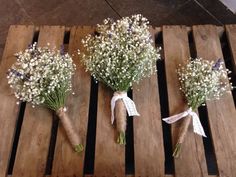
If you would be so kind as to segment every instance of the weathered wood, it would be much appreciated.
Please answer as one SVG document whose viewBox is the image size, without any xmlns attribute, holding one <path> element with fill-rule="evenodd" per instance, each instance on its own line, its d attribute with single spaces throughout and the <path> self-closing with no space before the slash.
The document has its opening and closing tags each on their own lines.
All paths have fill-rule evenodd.
<svg viewBox="0 0 236 177">
<path fill-rule="evenodd" d="M 108 177 L 109 176 L 117 176 L 115 177 L 125 176 L 125 146 L 118 145 L 116 142 L 117 134 L 115 127 L 111 125 L 111 116 L 110 103 L 112 96 L 113 92 L 108 88 L 101 83 L 100 85 L 99 83 L 98 96 L 97 118 L 96 139 L 95 160 L 94 175 L 99 177 L 102 176 Z"/>
<path fill-rule="evenodd" d="M 216 26 L 219 38 L 220 36 L 221 38 L 225 30 L 223 26 Z"/>
<path fill-rule="evenodd" d="M 233 70 L 235 74 L 236 72 L 236 25 L 226 25 L 226 32 L 228 41 L 230 46 L 232 57 L 233 59 L 232 60 Z"/>
<path fill-rule="evenodd" d="M 89 110 L 90 88 L 91 83 L 90 78 L 91 78 L 89 73 L 86 73 L 79 60 L 79 57 L 77 53 L 78 48 L 83 51 L 81 40 L 89 33 L 91 33 L 93 29 L 90 27 L 73 27 L 70 32 L 69 50 L 68 52 L 73 56 L 73 60 L 77 67 L 75 74 L 73 77 L 73 89 L 74 95 L 69 95 L 67 99 L 66 107 L 68 107 L 68 115 L 72 120 L 78 133 L 82 140 L 84 147 L 84 151 L 80 154 L 76 154 L 72 148 L 68 140 L 64 131 L 63 127 L 60 126 L 58 131 L 55 151 L 53 168 L 52 171 L 52 176 L 62 177 L 67 176 L 83 176 L 84 158 L 85 151 L 86 145 L 86 141 L 88 118 Z"/>
<path fill-rule="evenodd" d="M 159 97 L 158 90 L 157 75 L 153 74 L 152 76 L 143 80 L 137 85 L 134 86 L 133 91 L 133 99 L 137 107 L 138 112 L 141 113 L 139 117 L 134 118 L 133 122 L 134 132 L 134 144 L 135 166 L 135 176 L 164 176 L 164 151 L 162 127 L 162 123 L 160 109 Z M 154 36 L 158 31 L 150 27 L 150 31 L 153 37 L 155 42 Z"/>
<path fill-rule="evenodd" d="M 186 62 L 190 56 L 187 30 L 185 26 L 164 26 L 163 29 L 164 54 L 165 58 L 165 65 L 167 84 L 168 95 L 169 109 L 169 115 L 173 115 L 181 112 L 187 109 L 186 101 L 185 101 L 184 97 L 179 89 L 180 85 L 179 84 L 178 76 L 176 70 L 180 64 L 186 64 Z M 201 137 L 193 133 L 193 129 L 192 125 L 191 125 L 183 143 L 181 152 L 180 157 L 174 160 L 175 166 L 175 176 L 207 176 L 207 170 L 202 139 Z M 177 141 L 181 126 L 189 117 L 172 124 L 172 137 L 173 149 Z"/>
<path fill-rule="evenodd" d="M 0 98 L 1 102 L 0 111 L 0 134 L 1 138 L 0 143 L 0 176 L 3 177 L 6 175 L 9 161 L 11 153 L 12 145 L 14 137 L 15 128 L 18 116 L 19 111 L 19 107 L 16 103 L 16 99 L 7 82 L 6 76 L 7 71 L 16 60 L 14 56 L 15 53 L 18 52 L 26 47 L 32 42 L 34 31 L 34 26 L 11 26 L 9 30 L 5 46 L 5 48 L 1 62 L 0 69 Z"/>
<path fill-rule="evenodd" d="M 99 177 L 101 176 L 88 175 L 84 175 L 84 177 Z M 135 177 L 135 175 L 125 175 L 125 177 Z"/>
<path fill-rule="evenodd" d="M 36 108 L 32 108 L 30 104 L 27 104 L 26 106 L 23 124 L 22 123 L 22 128 L 18 146 L 15 163 L 12 176 L 43 176 L 45 172 L 45 168 L 47 159 L 50 137 L 52 124 L 52 111 L 46 108 L 38 106 Z M 57 47 L 58 49 L 63 42 L 64 32 L 64 27 L 55 26 L 51 27 L 47 26 L 40 27 L 40 30 L 38 44 L 40 46 L 44 46 L 50 43 L 51 48 Z"/>
<path fill-rule="evenodd" d="M 181 176 L 200 176 L 217 177 L 217 175 L 208 175 L 207 171 L 203 145 L 201 137 L 193 133 L 192 124 L 189 128 L 182 150 L 180 158 L 175 160 L 175 175 L 164 175 L 164 153 L 159 100 L 159 93 L 158 89 L 157 76 L 155 75 L 145 79 L 139 84 L 134 86 L 133 93 L 133 98 L 141 116 L 134 120 L 134 144 L 135 166 L 135 175 L 125 175 L 125 147 L 116 144 L 117 133 L 115 127 L 110 124 L 110 102 L 113 92 L 103 84 L 99 84 L 97 119 L 94 175 L 84 175 L 97 177 L 108 176 L 163 176 L 168 177 Z M 79 63 L 77 52 L 78 47 L 82 50 L 81 39 L 87 34 L 92 32 L 94 28 L 86 27 L 77 27 L 67 28 L 56 26 L 52 27 L 46 26 L 38 28 L 33 26 L 10 26 L 3 56 L 0 65 L 0 98 L 1 102 L 0 115 L 0 176 L 7 176 L 7 172 L 19 111 L 19 106 L 15 104 L 16 100 L 7 83 L 6 76 L 7 69 L 15 62 L 14 53 L 24 49 L 31 43 L 35 30 L 40 30 L 39 45 L 44 46 L 48 43 L 58 48 L 63 42 L 64 31 L 70 31 L 69 53 L 74 54 L 73 58 L 78 67 L 73 80 L 74 95 L 70 95 L 67 102 L 68 112 L 82 138 L 85 148 L 87 130 L 90 90 L 90 77 Z M 45 176 L 45 168 L 48 154 L 52 123 L 52 111 L 41 107 L 31 108 L 31 104 L 27 104 L 24 117 L 12 176 Z M 232 94 L 228 93 L 220 100 L 207 102 L 210 131 L 216 156 L 219 176 L 236 176 L 236 127 L 236 112 Z M 184 64 L 190 55 L 188 44 L 188 33 L 192 28 L 181 26 L 156 28 L 152 33 L 163 30 L 164 52 L 170 115 L 178 113 L 187 108 L 183 95 L 179 90 L 179 82 L 175 71 L 179 64 Z M 83 176 L 84 160 L 84 152 L 78 156 L 71 147 L 63 129 L 59 123 L 52 170 L 52 174 L 47 176 Z M 206 59 L 213 60 L 223 57 L 219 38 L 224 31 L 223 27 L 207 25 L 193 27 L 194 40 L 196 45 L 197 55 Z M 232 54 L 233 68 L 236 73 L 236 25 L 226 25 L 226 33 Z M 175 145 L 181 124 L 184 120 L 172 125 L 172 140 Z"/>
<path fill-rule="evenodd" d="M 213 140 L 213 144 L 216 156 L 217 164 L 218 166 L 219 176 L 236 176 L 236 150 L 235 152 L 236 144 L 236 113 L 234 104 L 231 92 L 224 94 L 220 100 L 207 101 L 207 108 L 211 134 Z M 211 61 L 215 61 L 220 58 L 223 58 L 219 37 L 218 36 L 216 27 L 211 25 L 207 25 L 205 26 L 194 26 L 193 31 L 194 39 L 196 47 L 197 55 L 198 56 Z"/>
<path fill-rule="evenodd" d="M 208 175 L 205 177 L 219 177 L 216 175 Z M 174 175 L 165 175 L 165 177 L 174 177 Z"/>
</svg>

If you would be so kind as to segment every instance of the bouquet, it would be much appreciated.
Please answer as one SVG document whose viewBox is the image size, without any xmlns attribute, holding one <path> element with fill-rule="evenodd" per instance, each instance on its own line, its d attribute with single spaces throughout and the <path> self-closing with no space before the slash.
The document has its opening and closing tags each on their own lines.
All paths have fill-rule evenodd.
<svg viewBox="0 0 236 177">
<path fill-rule="evenodd" d="M 42 105 L 56 112 L 63 126 L 71 144 L 76 152 L 79 152 L 83 150 L 83 146 L 79 137 L 75 130 L 74 126 L 66 112 L 65 104 L 66 98 L 69 93 L 72 89 L 72 85 L 71 81 L 76 67 L 70 55 L 61 51 L 55 50 L 51 50 L 47 47 L 38 48 L 35 42 L 33 45 L 29 46 L 29 48 L 22 52 L 17 53 L 16 56 L 17 60 L 8 71 L 8 82 L 13 90 L 16 97 L 19 101 L 23 101 L 31 103 L 34 108 L 36 104 L 37 105 Z"/>
<path fill-rule="evenodd" d="M 111 19 L 105 19 L 102 25 L 97 25 L 96 33 L 87 35 L 86 37 L 82 42 L 85 48 L 85 53 L 81 54 L 82 62 L 85 66 L 86 70 L 90 72 L 95 79 L 102 82 L 108 86 L 114 91 L 114 95 L 111 101 L 111 122 L 113 123 L 116 117 L 116 126 L 118 133 L 117 144 L 126 144 L 125 136 L 126 128 L 126 110 L 129 116 L 139 116 L 134 103 L 127 95 L 127 91 L 132 87 L 134 83 L 138 83 L 142 78 L 150 76 L 154 72 L 156 72 L 156 61 L 160 58 L 159 49 L 155 49 L 153 46 L 153 41 L 149 32 L 148 21 L 146 18 L 139 14 L 140 15 L 134 15 L 130 17 L 125 17 L 119 20 L 115 21 Z"/>
<path fill-rule="evenodd" d="M 175 122 L 182 118 L 187 116 L 191 116 L 192 118 L 194 132 L 204 137 L 206 137 L 205 133 L 198 116 L 195 112 L 199 106 L 204 105 L 206 100 L 219 99 L 224 94 L 229 91 L 233 88 L 231 84 L 228 80 L 227 74 L 230 73 L 229 70 L 224 68 L 223 60 L 219 58 L 216 62 L 205 60 L 201 58 L 197 58 L 193 60 L 191 58 L 185 66 L 181 66 L 177 71 L 179 77 L 180 85 L 180 89 L 183 93 L 187 101 L 189 109 L 179 114 L 163 119 L 166 122 L 170 124 Z M 185 121 L 182 125 L 178 140 L 173 153 L 173 157 L 178 157 L 180 153 L 181 147 L 187 132 L 189 126 L 192 119 L 188 119 L 188 121 Z"/>
</svg>

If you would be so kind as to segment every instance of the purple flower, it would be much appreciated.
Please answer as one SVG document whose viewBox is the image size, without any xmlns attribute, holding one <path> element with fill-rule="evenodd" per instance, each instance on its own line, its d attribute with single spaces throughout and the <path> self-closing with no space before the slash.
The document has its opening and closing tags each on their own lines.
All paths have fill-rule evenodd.
<svg viewBox="0 0 236 177">
<path fill-rule="evenodd" d="M 212 70 L 219 70 L 220 67 L 223 62 L 223 61 L 220 57 L 214 64 L 212 67 Z"/>
<path fill-rule="evenodd" d="M 64 45 L 62 44 L 60 48 L 60 54 L 63 55 L 64 55 L 65 51 L 64 53 Z"/>
<path fill-rule="evenodd" d="M 32 48 L 32 44 L 28 44 L 28 49 L 31 49 Z"/>
<path fill-rule="evenodd" d="M 14 69 L 9 69 L 11 70 L 7 72 L 8 76 L 10 73 L 10 72 L 17 76 L 18 77 L 22 77 L 23 75 L 23 80 L 26 81 L 24 80 L 29 80 L 30 78 L 28 73 L 28 75 L 24 75 L 20 73 L 16 70 Z"/>
</svg>

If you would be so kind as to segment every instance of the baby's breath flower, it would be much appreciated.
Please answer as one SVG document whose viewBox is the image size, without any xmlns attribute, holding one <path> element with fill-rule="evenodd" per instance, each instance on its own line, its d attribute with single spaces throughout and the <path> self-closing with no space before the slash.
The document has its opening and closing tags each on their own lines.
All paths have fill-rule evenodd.
<svg viewBox="0 0 236 177">
<path fill-rule="evenodd" d="M 146 18 L 139 14 L 140 15 L 134 15 L 130 17 L 125 17 L 119 20 L 115 21 L 111 19 L 105 19 L 102 25 L 97 25 L 96 33 L 87 35 L 82 41 L 83 44 L 86 50 L 85 54 L 81 54 L 78 50 L 78 54 L 82 57 L 82 61 L 86 68 L 96 80 L 103 82 L 109 86 L 115 91 L 126 91 L 132 86 L 134 82 L 138 82 L 144 77 L 149 76 L 156 71 L 155 68 L 156 60 L 160 58 L 159 49 L 155 49 L 153 46 L 153 41 L 150 34 L 148 25 L 149 23 Z"/>
<path fill-rule="evenodd" d="M 8 75 L 7 76 L 9 85 L 14 89 L 15 94 L 16 98 L 22 101 L 30 102 L 34 105 L 44 104 L 46 106 L 54 110 L 56 110 L 62 106 L 64 106 L 65 99 L 67 92 L 71 90 L 72 86 L 71 79 L 75 69 L 72 59 L 68 54 L 58 50 L 51 50 L 47 47 L 37 47 L 36 43 L 32 44 L 29 48 L 22 52 L 15 54 L 17 60 L 8 71 Z"/>
<path fill-rule="evenodd" d="M 231 83 L 228 82 L 227 76 L 229 72 L 228 70 L 224 68 L 222 59 L 220 59 L 216 62 L 205 60 L 201 58 L 191 59 L 191 57 L 186 66 L 181 67 L 177 71 L 179 76 L 179 80 L 181 85 L 180 90 L 184 93 L 187 100 L 188 104 L 191 108 L 196 109 L 201 105 L 207 100 L 216 99 L 220 99 L 221 96 L 232 89 Z"/>
</svg>

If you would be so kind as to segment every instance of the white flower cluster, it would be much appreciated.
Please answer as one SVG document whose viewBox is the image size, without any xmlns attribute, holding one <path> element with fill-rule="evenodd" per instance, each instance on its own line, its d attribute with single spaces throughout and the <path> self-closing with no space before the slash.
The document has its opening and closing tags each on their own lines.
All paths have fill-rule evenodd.
<svg viewBox="0 0 236 177">
<path fill-rule="evenodd" d="M 61 105 L 54 105 L 59 103 L 63 104 L 67 91 L 71 90 L 72 86 L 71 79 L 75 69 L 72 59 L 69 54 L 65 53 L 65 54 L 58 50 L 51 50 L 47 47 L 37 47 L 36 42 L 23 52 L 16 53 L 17 62 L 9 69 L 7 77 L 10 87 L 14 90 L 16 98 L 22 101 L 31 102 L 33 105 L 44 104 L 50 108 L 54 109 Z"/>
<path fill-rule="evenodd" d="M 139 14 L 140 15 L 134 15 L 130 17 L 125 17 L 119 20 L 115 21 L 111 19 L 105 19 L 103 25 L 98 25 L 95 34 L 89 34 L 82 42 L 86 50 L 85 54 L 81 54 L 82 56 L 82 61 L 86 67 L 86 71 L 92 72 L 90 73 L 96 80 L 101 81 L 108 85 L 115 91 L 126 91 L 132 86 L 133 82 L 139 82 L 143 77 L 150 76 L 155 70 L 156 59 L 160 59 L 159 49 L 155 49 L 153 46 L 153 41 L 150 34 L 148 24 L 149 24 L 148 20 Z"/>
<path fill-rule="evenodd" d="M 227 74 L 231 72 L 227 69 L 225 69 L 223 63 L 222 58 L 215 62 L 206 60 L 201 59 L 203 58 L 190 59 L 186 66 L 180 67 L 177 71 L 181 85 L 180 89 L 185 95 L 188 101 L 188 105 L 194 109 L 197 109 L 201 105 L 207 100 L 215 99 L 219 99 L 225 92 L 229 91 L 233 88 L 231 83 L 229 83 Z"/>
</svg>

